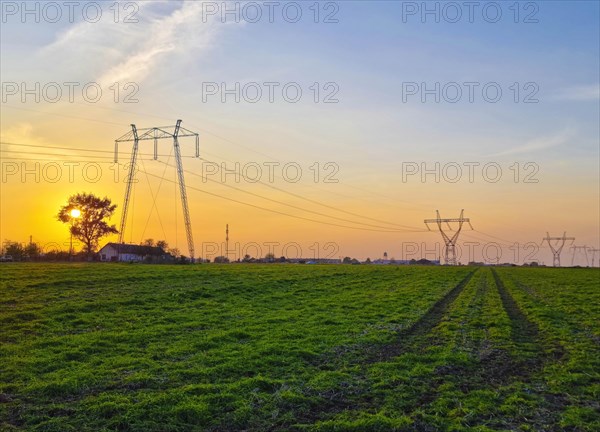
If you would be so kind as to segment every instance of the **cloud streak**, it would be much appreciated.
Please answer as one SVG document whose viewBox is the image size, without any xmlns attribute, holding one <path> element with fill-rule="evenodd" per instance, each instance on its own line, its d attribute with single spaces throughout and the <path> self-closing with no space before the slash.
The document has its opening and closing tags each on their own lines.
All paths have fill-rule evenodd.
<svg viewBox="0 0 600 432">
<path fill-rule="evenodd" d="M 575 86 L 562 89 L 557 92 L 553 95 L 553 99 L 557 100 L 566 101 L 595 101 L 600 100 L 600 83 L 595 84 Z"/>
<path fill-rule="evenodd" d="M 215 38 L 225 25 L 218 25 L 215 19 L 202 21 L 204 2 L 140 2 L 139 23 L 114 23 L 112 19 L 102 20 L 96 23 L 80 22 L 72 26 L 64 32 L 51 44 L 43 50 L 45 54 L 58 57 L 70 66 L 86 69 L 88 74 L 104 88 L 116 82 L 134 82 L 139 83 L 164 65 L 163 61 L 169 61 L 169 67 L 173 69 L 175 61 L 170 56 L 190 52 L 196 59 L 199 52 L 204 52 L 213 47 Z"/>
<path fill-rule="evenodd" d="M 514 147 L 492 154 L 485 156 L 490 157 L 508 156 L 524 154 L 536 152 L 565 145 L 573 137 L 574 133 L 572 129 L 566 129 L 554 135 L 536 138 L 528 141 L 522 145 Z"/>
</svg>

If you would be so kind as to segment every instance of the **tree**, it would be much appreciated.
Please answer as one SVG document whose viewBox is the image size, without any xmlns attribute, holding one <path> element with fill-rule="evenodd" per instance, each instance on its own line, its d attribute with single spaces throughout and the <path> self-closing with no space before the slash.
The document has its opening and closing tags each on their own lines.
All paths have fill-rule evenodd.
<svg viewBox="0 0 600 432">
<path fill-rule="evenodd" d="M 155 242 L 154 239 L 150 238 L 149 239 L 145 239 L 141 244 L 143 246 L 156 247 L 160 248 L 164 251 L 168 251 L 169 250 L 169 246 L 167 241 L 163 240 L 159 240 Z M 172 254 L 175 255 L 179 255 L 179 251 L 177 249 L 177 254 Z"/>
<path fill-rule="evenodd" d="M 81 240 L 85 245 L 84 249 L 88 258 L 94 253 L 101 238 L 110 234 L 115 234 L 119 232 L 114 225 L 109 225 L 106 220 L 112 216 L 117 206 L 107 197 L 100 198 L 92 194 L 82 193 L 70 196 L 66 205 L 61 207 L 57 216 L 58 220 L 66 224 L 70 225 L 69 229 L 74 238 Z M 79 217 L 72 217 L 72 211 L 76 209 L 80 211 Z"/>
<path fill-rule="evenodd" d="M 42 252 L 41 248 L 36 244 L 38 243 L 30 243 L 24 248 L 24 252 L 26 256 L 30 259 L 37 259 L 41 256 Z"/>
<path fill-rule="evenodd" d="M 267 253 L 265 256 L 265 261 L 269 263 L 271 263 L 275 262 L 275 255 L 272 253 Z"/>
<path fill-rule="evenodd" d="M 230 262 L 228 258 L 224 256 L 218 256 L 214 258 L 214 263 L 228 263 Z"/>
<path fill-rule="evenodd" d="M 22 261 L 25 255 L 25 249 L 20 243 L 8 241 L 5 246 L 5 255 L 7 255 L 12 256 L 12 258 L 16 261 Z"/>
</svg>

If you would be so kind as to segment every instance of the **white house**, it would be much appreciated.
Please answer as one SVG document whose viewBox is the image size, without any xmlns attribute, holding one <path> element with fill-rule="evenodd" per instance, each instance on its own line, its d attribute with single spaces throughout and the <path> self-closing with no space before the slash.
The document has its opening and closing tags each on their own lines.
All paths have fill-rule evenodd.
<svg viewBox="0 0 600 432">
<path fill-rule="evenodd" d="M 100 249 L 99 254 L 101 261 L 112 262 L 120 261 L 123 262 L 140 262 L 145 260 L 149 260 L 152 262 L 167 262 L 172 260 L 173 256 L 167 253 L 160 247 L 145 246 L 141 245 L 118 243 L 108 243 Z"/>
</svg>

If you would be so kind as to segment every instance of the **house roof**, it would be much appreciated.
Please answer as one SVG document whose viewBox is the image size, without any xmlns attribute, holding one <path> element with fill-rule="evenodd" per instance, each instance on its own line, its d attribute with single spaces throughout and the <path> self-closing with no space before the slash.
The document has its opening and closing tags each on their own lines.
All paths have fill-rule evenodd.
<svg viewBox="0 0 600 432">
<path fill-rule="evenodd" d="M 103 250 L 104 248 L 111 247 L 119 252 L 117 253 L 131 254 L 143 256 L 149 255 L 154 256 L 166 255 L 167 254 L 162 248 L 158 247 L 147 246 L 141 245 L 132 244 L 116 243 L 108 243 L 100 250 Z"/>
</svg>

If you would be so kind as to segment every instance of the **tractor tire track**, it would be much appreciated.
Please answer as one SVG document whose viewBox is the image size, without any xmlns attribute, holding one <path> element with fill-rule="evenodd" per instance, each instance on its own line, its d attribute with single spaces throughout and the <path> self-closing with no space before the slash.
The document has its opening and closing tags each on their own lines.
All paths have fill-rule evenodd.
<svg viewBox="0 0 600 432">
<path fill-rule="evenodd" d="M 315 361 L 311 362 L 311 366 L 324 369 L 335 369 L 339 367 L 349 358 L 356 357 L 361 364 L 371 364 L 388 360 L 412 349 L 414 344 L 417 339 L 424 336 L 440 323 L 444 315 L 456 299 L 468 284 L 478 269 L 474 269 L 440 299 L 433 304 L 422 316 L 409 326 L 397 331 L 395 340 L 387 344 L 379 345 L 371 345 L 358 344 L 347 346 L 339 346 L 324 354 Z"/>
<path fill-rule="evenodd" d="M 429 310 L 410 326 L 397 332 L 396 340 L 382 346 L 373 346 L 363 347 L 365 350 L 360 361 L 360 371 L 354 375 L 354 380 L 343 392 L 334 394 L 315 394 L 307 389 L 307 394 L 323 399 L 318 412 L 311 411 L 296 416 L 299 428 L 293 427 L 288 430 L 301 430 L 305 427 L 332 416 L 342 411 L 355 409 L 358 402 L 363 406 L 378 405 L 377 398 L 372 392 L 368 377 L 368 369 L 370 365 L 380 362 L 384 362 L 408 352 L 416 352 L 428 343 L 425 338 L 442 320 L 452 305 L 472 279 L 478 269 L 474 269 L 439 300 L 431 306 Z M 354 349 L 344 353 L 350 355 L 354 354 Z M 331 364 L 321 365 L 331 369 Z"/>
<path fill-rule="evenodd" d="M 542 294 L 535 288 L 522 282 L 511 275 L 510 278 L 515 285 L 530 298 L 537 302 L 542 304 L 547 308 L 556 311 L 556 307 L 552 305 L 548 298 Z M 595 335 L 594 334 L 592 329 L 588 326 L 583 326 L 579 323 L 573 320 L 571 316 L 566 313 L 561 313 L 560 319 L 568 324 L 571 328 L 576 329 L 574 334 L 583 336 L 588 339 L 596 345 L 600 346 L 600 337 Z M 562 350 L 564 355 L 564 347 Z"/>
<path fill-rule="evenodd" d="M 537 325 L 528 319 L 512 296 L 506 288 L 503 282 L 500 278 L 495 269 L 492 269 L 493 276 L 504 308 L 511 322 L 513 340 L 518 344 L 529 344 L 540 345 L 539 338 L 539 329 Z"/>
<path fill-rule="evenodd" d="M 538 381 L 538 385 L 543 385 L 543 382 L 539 382 L 535 377 L 544 367 L 548 362 L 555 362 L 564 360 L 566 353 L 563 346 L 559 344 L 548 345 L 543 338 L 538 325 L 527 317 L 506 287 L 495 269 L 491 270 L 504 308 L 511 322 L 511 336 L 519 353 L 525 353 L 525 359 L 512 359 L 513 366 L 508 375 L 509 380 L 518 379 L 523 382 L 533 383 Z M 569 404 L 567 395 L 561 394 L 552 395 L 538 389 L 538 393 L 545 401 L 545 406 L 538 409 L 535 415 L 531 417 L 532 422 L 540 429 L 549 431 L 558 430 L 556 421 L 558 413 L 564 410 Z"/>
<path fill-rule="evenodd" d="M 465 321 L 470 322 L 482 309 L 486 297 L 496 290 L 503 308 L 510 321 L 510 337 L 514 344 L 514 352 L 495 346 L 488 338 L 468 341 L 465 345 L 471 352 L 473 362 L 469 365 L 451 363 L 438 367 L 432 375 L 420 381 L 424 390 L 422 396 L 406 402 L 402 409 L 407 415 L 411 415 L 417 410 L 427 411 L 443 393 L 442 387 L 452 383 L 464 394 L 479 390 L 494 390 L 508 397 L 511 391 L 510 386 L 515 382 L 529 383 L 530 392 L 535 393 L 539 401 L 535 412 L 526 419 L 508 416 L 499 418 L 473 417 L 470 421 L 470 426 L 485 425 L 494 429 L 517 430 L 524 421 L 536 430 L 545 431 L 558 431 L 558 416 L 569 404 L 567 395 L 546 393 L 543 381 L 539 381 L 536 376 L 548 362 L 557 361 L 556 357 L 549 355 L 549 350 L 538 325 L 528 318 L 494 269 L 490 269 L 494 280 L 483 278 L 468 305 L 471 310 Z M 431 341 L 428 337 L 449 313 L 453 304 L 467 286 L 478 270 L 474 270 L 462 280 L 412 325 L 398 332 L 397 339 L 390 344 L 369 349 L 352 385 L 344 391 L 324 400 L 319 410 L 299 419 L 301 425 L 306 426 L 331 418 L 342 411 L 374 408 L 385 404 L 380 394 L 373 393 L 368 375 L 369 367 L 378 362 L 385 362 L 404 354 L 417 353 Z M 423 431 L 436 430 L 434 426 L 416 416 L 410 430 Z"/>
<path fill-rule="evenodd" d="M 440 387 L 453 383 L 465 394 L 478 390 L 493 390 L 508 397 L 508 390 L 513 382 L 529 383 L 531 393 L 535 393 L 542 401 L 531 416 L 527 418 L 526 423 L 540 431 L 557 431 L 558 414 L 569 404 L 566 395 L 546 393 L 543 389 L 545 385 L 534 376 L 543 369 L 547 362 L 558 360 L 549 354 L 538 325 L 527 317 L 495 271 L 491 269 L 494 280 L 491 284 L 484 283 L 478 287 L 469 307 L 474 309 L 467 320 L 472 319 L 473 314 L 482 311 L 477 307 L 489 291 L 496 289 L 503 308 L 510 321 L 511 327 L 511 338 L 515 346 L 515 353 L 494 345 L 488 338 L 469 341 L 464 345 L 472 351 L 474 363 L 469 366 L 450 364 L 438 367 L 435 373 L 437 379 L 430 380 L 432 387 L 430 393 L 422 398 L 417 405 L 426 411 L 443 391 L 438 391 Z M 518 430 L 524 419 L 505 417 L 474 416 L 470 421 L 470 426 L 483 425 L 492 428 Z M 417 422 L 413 425 L 413 430 L 434 430 L 431 425 Z"/>
<path fill-rule="evenodd" d="M 385 345 L 375 352 L 371 352 L 367 358 L 366 363 L 371 363 L 382 362 L 398 356 L 408 351 L 421 338 L 425 336 L 429 333 L 440 323 L 452 304 L 462 292 L 474 276 L 478 269 L 475 269 L 464 278 L 442 298 L 435 303 L 431 308 L 412 325 L 398 332 L 396 340 L 390 344 Z"/>
</svg>

